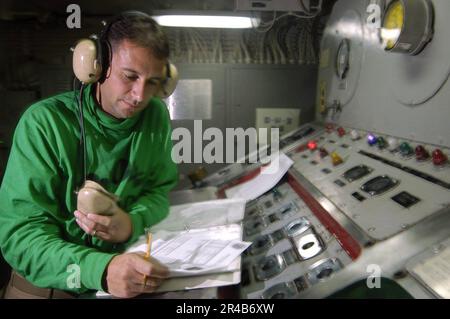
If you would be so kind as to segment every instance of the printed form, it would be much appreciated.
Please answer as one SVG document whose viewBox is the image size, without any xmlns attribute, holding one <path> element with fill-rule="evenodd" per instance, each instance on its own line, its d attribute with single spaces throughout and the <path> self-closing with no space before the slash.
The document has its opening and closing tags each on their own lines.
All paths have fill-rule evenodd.
<svg viewBox="0 0 450 319">
<path fill-rule="evenodd" d="M 158 239 L 153 242 L 152 249 L 152 256 L 169 268 L 171 277 L 188 276 L 229 271 L 233 271 L 240 267 L 232 262 L 246 249 L 250 246 L 251 242 L 244 242 L 237 239 L 232 240 L 228 239 L 220 239 L 216 236 L 223 231 L 218 227 L 213 234 L 211 231 L 192 231 L 179 234 L 172 238 L 168 239 Z M 141 244 L 134 249 L 128 251 L 145 251 L 147 244 Z"/>
</svg>

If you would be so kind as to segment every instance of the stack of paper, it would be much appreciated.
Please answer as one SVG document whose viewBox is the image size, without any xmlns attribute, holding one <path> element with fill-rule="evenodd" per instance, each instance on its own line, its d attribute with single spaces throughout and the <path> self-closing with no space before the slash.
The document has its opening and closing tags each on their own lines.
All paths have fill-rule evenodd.
<svg viewBox="0 0 450 319">
<path fill-rule="evenodd" d="M 156 234 L 159 238 L 154 241 L 152 245 L 152 257 L 156 259 L 169 268 L 170 273 L 170 277 L 194 276 L 203 274 L 234 271 L 239 270 L 239 265 L 233 264 L 233 262 L 243 251 L 249 247 L 251 243 L 239 240 L 239 228 L 222 226 L 205 229 L 187 231 L 179 233 L 173 232 L 165 232 L 161 231 Z M 144 239 L 131 247 L 127 252 L 145 252 L 148 247 Z"/>
<path fill-rule="evenodd" d="M 242 241 L 242 229 L 241 222 L 244 216 L 246 200 L 240 198 L 235 199 L 225 199 L 171 206 L 168 217 L 158 224 L 149 229 L 152 234 L 153 241 L 151 249 L 151 256 L 167 266 L 170 272 L 170 278 L 164 281 L 156 292 L 161 292 L 221 286 L 240 283 L 240 254 L 249 247 L 251 243 Z M 147 238 L 143 235 L 136 243 L 129 248 L 126 252 L 147 252 Z M 97 297 L 109 295 L 98 291 Z"/>
</svg>

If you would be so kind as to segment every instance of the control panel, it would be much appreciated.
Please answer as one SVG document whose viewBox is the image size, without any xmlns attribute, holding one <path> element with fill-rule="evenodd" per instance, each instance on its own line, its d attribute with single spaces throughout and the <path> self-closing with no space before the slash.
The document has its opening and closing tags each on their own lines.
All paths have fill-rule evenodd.
<svg viewBox="0 0 450 319">
<path fill-rule="evenodd" d="M 241 298 L 289 298 L 317 283 L 326 279 L 346 265 L 351 262 L 352 258 L 346 250 L 338 241 L 333 233 L 334 229 L 327 229 L 326 225 L 322 224 L 308 205 L 300 197 L 289 182 L 284 182 L 266 194 L 248 204 L 246 208 L 244 223 L 244 240 L 254 242 L 242 257 L 242 265 Z"/>
<path fill-rule="evenodd" d="M 291 134 L 282 137 L 280 149 L 295 162 L 278 186 L 247 204 L 243 224 L 243 239 L 253 243 L 242 257 L 242 277 L 239 289 L 241 298 L 294 298 L 306 296 L 325 297 L 357 280 L 365 282 L 367 265 L 375 264 L 390 274 L 382 280 L 394 280 L 397 273 L 408 273 L 407 266 L 434 241 L 441 241 L 449 235 L 445 225 L 450 224 L 450 219 L 445 217 L 450 209 L 450 149 L 346 127 L 325 126 L 306 124 Z M 232 164 L 209 178 L 209 182 L 222 190 L 254 178 L 258 173 L 258 164 Z M 411 275 L 415 293 L 418 288 L 428 290 L 415 276 Z M 425 293 L 419 296 L 432 296 Z M 443 223 L 436 220 L 443 218 Z"/>
<path fill-rule="evenodd" d="M 289 153 L 295 163 L 294 168 L 306 178 L 368 235 L 375 240 L 384 240 L 408 228 L 426 218 L 450 207 L 450 166 L 448 162 L 449 150 L 408 140 L 402 140 L 389 136 L 378 135 L 368 132 L 340 127 L 328 127 L 328 129 L 309 141 L 306 147 Z"/>
</svg>

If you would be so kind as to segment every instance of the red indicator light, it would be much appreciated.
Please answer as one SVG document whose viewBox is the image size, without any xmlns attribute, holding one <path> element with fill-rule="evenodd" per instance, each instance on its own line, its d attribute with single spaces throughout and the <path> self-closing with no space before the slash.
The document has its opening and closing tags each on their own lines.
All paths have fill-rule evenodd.
<svg viewBox="0 0 450 319">
<path fill-rule="evenodd" d="M 447 157 L 440 149 L 437 149 L 433 151 L 432 156 L 432 160 L 434 165 L 439 166 L 443 165 L 447 162 L 448 158 Z"/>
<path fill-rule="evenodd" d="M 317 149 L 317 145 L 316 141 L 312 141 L 314 140 L 310 141 L 309 141 L 307 146 L 309 150 L 310 149 L 311 151 L 315 151 L 313 150 Z"/>
<path fill-rule="evenodd" d="M 339 127 L 337 130 L 338 136 L 341 137 L 345 135 L 346 133 L 345 129 L 343 127 Z"/>
</svg>

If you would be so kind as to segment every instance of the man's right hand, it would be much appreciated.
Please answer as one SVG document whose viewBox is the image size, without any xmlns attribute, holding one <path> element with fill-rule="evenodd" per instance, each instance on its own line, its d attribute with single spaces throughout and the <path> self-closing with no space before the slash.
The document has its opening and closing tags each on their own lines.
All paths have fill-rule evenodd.
<svg viewBox="0 0 450 319">
<path fill-rule="evenodd" d="M 167 278 L 169 272 L 167 268 L 156 260 L 150 257 L 147 261 L 143 255 L 135 253 L 128 253 L 120 255 L 114 257 L 108 265 L 106 279 L 108 292 L 114 296 L 124 298 L 131 298 L 143 293 L 149 293 L 154 291 L 160 285 L 164 278 Z M 144 276 L 147 276 L 146 284 L 144 287 Z"/>
</svg>

